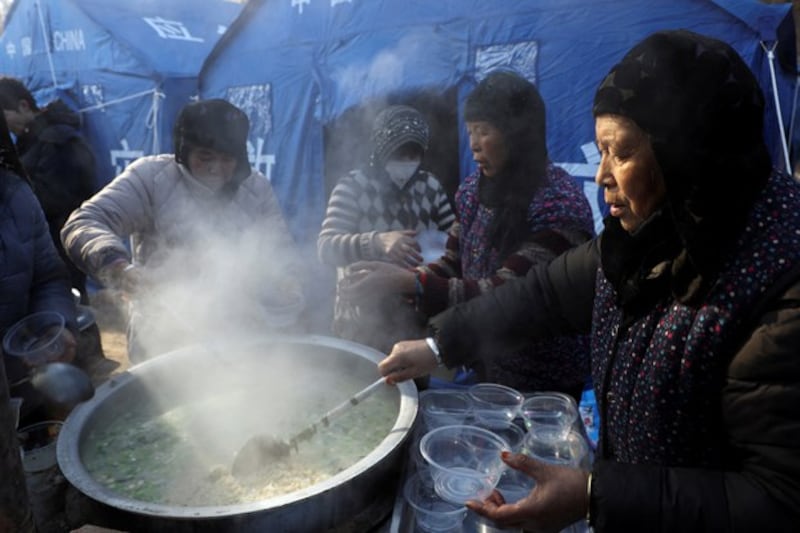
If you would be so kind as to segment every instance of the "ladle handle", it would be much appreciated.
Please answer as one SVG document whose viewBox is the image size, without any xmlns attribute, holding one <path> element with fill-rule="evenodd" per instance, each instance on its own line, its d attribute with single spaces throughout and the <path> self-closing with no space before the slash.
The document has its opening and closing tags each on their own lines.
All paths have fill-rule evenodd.
<svg viewBox="0 0 800 533">
<path fill-rule="evenodd" d="M 387 384 L 383 376 L 374 382 L 340 404 L 331 409 L 316 421 L 308 426 L 289 441 L 290 446 L 296 447 L 298 441 L 306 440 L 314 434 L 320 425 L 327 426 L 334 419 L 352 407 L 357 405 L 370 396 L 383 385 Z"/>
</svg>

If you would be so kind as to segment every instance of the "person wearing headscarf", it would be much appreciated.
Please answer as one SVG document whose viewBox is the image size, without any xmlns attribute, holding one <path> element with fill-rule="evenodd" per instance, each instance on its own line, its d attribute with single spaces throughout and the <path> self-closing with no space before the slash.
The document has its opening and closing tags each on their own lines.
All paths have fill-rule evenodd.
<svg viewBox="0 0 800 533">
<path fill-rule="evenodd" d="M 319 258 L 323 263 L 337 268 L 337 279 L 341 279 L 351 264 L 361 260 L 375 260 L 409 268 L 419 265 L 422 260 L 421 247 L 416 236 L 429 231 L 446 232 L 455 219 L 449 198 L 438 178 L 421 166 L 429 141 L 429 125 L 420 112 L 407 105 L 393 105 L 384 109 L 375 117 L 370 137 L 371 150 L 368 160 L 363 166 L 352 171 L 338 181 L 331 194 L 317 243 Z M 424 320 L 404 298 L 389 298 L 357 305 L 342 300 L 337 293 L 332 328 L 336 335 L 386 351 L 397 341 L 423 331 Z"/>
<path fill-rule="evenodd" d="M 4 117 L 0 114 L 0 204 L 2 208 L 0 219 L 0 284 L 0 339 L 17 322 L 30 314 L 42 311 L 55 311 L 65 318 L 64 350 L 57 361 L 70 362 L 74 361 L 77 342 L 76 306 L 71 291 L 68 271 L 60 257 L 50 236 L 46 219 L 18 157 Z M 26 424 L 42 421 L 53 416 L 48 410 L 41 396 L 33 390 L 26 378 L 30 370 L 26 364 L 14 356 L 6 354 L 2 357 L 10 394 L 22 398 L 21 419 Z"/>
<path fill-rule="evenodd" d="M 536 478 L 537 485 L 525 499 L 509 506 L 498 493 L 467 506 L 500 524 L 520 524 L 533 531 L 556 531 L 586 516 L 596 531 L 792 531 L 800 521 L 800 373 L 800 187 L 788 175 L 773 169 L 763 137 L 764 96 L 746 64 L 727 43 L 684 30 L 656 32 L 633 47 L 602 81 L 593 101 L 597 140 L 601 157 L 596 179 L 611 210 L 599 237 L 528 273 L 527 277 L 432 319 L 433 341 L 445 365 L 457 365 L 465 349 L 486 344 L 486 330 L 512 343 L 564 331 L 591 332 L 593 381 L 601 419 L 599 446 L 591 470 L 560 467 L 521 455 L 504 454 L 505 463 Z M 393 383 L 428 371 L 437 360 L 425 340 L 398 343 L 379 369 Z"/>
<path fill-rule="evenodd" d="M 247 150 L 249 121 L 245 113 L 225 100 L 213 99 L 187 104 L 179 114 L 173 131 L 174 153 L 138 158 L 110 183 L 71 214 L 61 233 L 65 249 L 76 265 L 108 287 L 132 294 L 128 344 L 129 357 L 136 362 L 213 334 L 221 328 L 246 328 L 257 330 L 283 327 L 302 310 L 303 298 L 296 248 L 268 179 L 250 167 Z"/>
<path fill-rule="evenodd" d="M 514 72 L 501 70 L 489 73 L 466 98 L 463 112 L 477 169 L 463 181 L 456 194 L 457 221 L 450 230 L 445 254 L 437 261 L 410 271 L 379 264 L 358 264 L 358 275 L 351 277 L 345 291 L 350 297 L 368 299 L 383 290 L 396 290 L 413 297 L 426 316 L 432 316 L 450 307 L 493 290 L 509 280 L 523 276 L 535 264 L 547 262 L 563 252 L 594 236 L 591 208 L 581 188 L 571 176 L 550 162 L 547 151 L 545 105 L 535 85 Z M 466 361 L 476 368 L 479 379 L 509 386 L 522 391 L 558 390 L 579 399 L 588 376 L 588 343 L 585 337 L 570 336 L 536 341 L 524 349 L 505 354 L 494 352 L 482 360 L 474 350 L 465 354 Z"/>
</svg>

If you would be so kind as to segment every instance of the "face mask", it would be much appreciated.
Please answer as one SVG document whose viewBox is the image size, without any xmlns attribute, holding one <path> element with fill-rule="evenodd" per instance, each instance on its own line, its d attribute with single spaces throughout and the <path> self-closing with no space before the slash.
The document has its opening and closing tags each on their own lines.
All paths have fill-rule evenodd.
<svg viewBox="0 0 800 533">
<path fill-rule="evenodd" d="M 386 170 L 390 178 L 398 187 L 402 189 L 416 172 L 422 162 L 419 160 L 389 160 L 386 165 Z"/>
<path fill-rule="evenodd" d="M 212 174 L 197 175 L 193 175 L 194 179 L 201 183 L 213 191 L 218 191 L 224 186 L 227 181 L 225 177 L 218 174 Z"/>
</svg>

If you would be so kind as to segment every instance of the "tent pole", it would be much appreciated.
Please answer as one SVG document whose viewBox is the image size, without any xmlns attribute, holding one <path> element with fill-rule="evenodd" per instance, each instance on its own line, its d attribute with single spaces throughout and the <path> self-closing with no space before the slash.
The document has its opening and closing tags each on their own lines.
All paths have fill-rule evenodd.
<svg viewBox="0 0 800 533">
<path fill-rule="evenodd" d="M 52 82 L 53 84 L 53 89 L 57 89 L 57 81 L 55 71 L 54 64 L 50 47 L 48 33 L 45 24 L 40 3 L 39 0 L 35 0 L 35 4 L 45 46 L 46 54 L 48 59 Z"/>
<path fill-rule="evenodd" d="M 779 126 L 781 143 L 784 157 L 785 169 L 787 173 L 791 175 L 793 171 L 791 167 L 788 150 L 787 143 L 781 110 L 777 87 L 777 82 L 774 63 L 775 57 L 774 51 L 777 45 L 777 41 L 773 42 L 772 46 L 768 48 L 763 40 L 760 43 L 767 55 L 771 78 L 773 96 L 775 105 L 776 114 Z"/>
</svg>

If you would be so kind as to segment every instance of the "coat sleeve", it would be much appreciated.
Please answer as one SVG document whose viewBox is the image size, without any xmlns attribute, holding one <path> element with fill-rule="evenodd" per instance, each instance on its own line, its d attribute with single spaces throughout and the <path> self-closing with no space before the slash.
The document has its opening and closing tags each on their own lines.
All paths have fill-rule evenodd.
<svg viewBox="0 0 800 533">
<path fill-rule="evenodd" d="M 775 531 L 794 531 L 800 521 L 800 379 L 800 360 L 797 355 L 800 344 L 800 282 L 783 294 L 759 319 L 755 327 L 733 357 L 722 395 L 722 414 L 728 437 L 728 467 L 723 470 L 676 468 L 623 464 L 607 461 L 597 461 L 594 467 L 592 504 L 595 529 L 598 533 L 617 531 L 651 531 L 657 519 L 660 531 L 756 531 L 760 533 Z"/>
<path fill-rule="evenodd" d="M 586 241 L 588 237 L 578 232 L 547 230 L 532 235 L 518 246 L 516 250 L 505 258 L 499 268 L 490 276 L 479 279 L 466 279 L 461 276 L 461 261 L 452 261 L 455 257 L 452 253 L 448 253 L 436 263 L 419 268 L 424 274 L 423 289 L 420 305 L 426 316 L 431 316 L 449 307 L 462 303 L 494 289 L 510 280 L 524 276 L 533 266 L 544 263 L 548 263 L 564 251 Z M 458 246 L 458 236 L 451 236 L 448 240 L 448 247 L 455 246 L 454 252 L 459 255 Z"/>
<path fill-rule="evenodd" d="M 489 355 L 495 350 L 509 351 L 532 340 L 571 334 L 586 333 L 590 330 L 594 290 L 599 262 L 599 239 L 596 238 L 566 252 L 547 264 L 538 265 L 530 269 L 525 277 L 513 279 L 478 297 L 449 309 L 431 319 L 430 324 L 441 350 L 442 356 L 447 366 L 452 367 L 470 362 L 463 359 L 464 354 Z"/>
<path fill-rule="evenodd" d="M 327 206 L 326 213 L 318 239 L 317 246 L 318 255 L 321 262 L 334 266 L 345 266 L 360 260 L 380 259 L 380 255 L 376 241 L 377 231 L 360 232 L 358 226 L 359 214 L 361 210 L 358 205 L 358 187 L 355 181 L 349 177 L 344 177 L 334 188 Z"/>
<path fill-rule="evenodd" d="M 26 220 L 23 230 L 31 232 L 34 253 L 33 272 L 29 294 L 29 312 L 56 311 L 63 315 L 68 327 L 77 332 L 76 310 L 70 288 L 68 272 L 55 247 L 50 234 L 45 217 L 37 200 L 28 186 L 24 185 L 18 188 L 12 201 L 16 209 L 25 209 L 26 216 L 20 220 Z"/>
<path fill-rule="evenodd" d="M 61 238 L 66 252 L 75 265 L 89 275 L 96 278 L 101 269 L 114 259 L 119 258 L 130 259 L 130 253 L 126 245 L 127 239 L 131 234 L 145 230 L 153 219 L 152 192 L 152 177 L 149 172 L 153 167 L 134 163 L 110 183 L 72 213 L 62 229 Z"/>
</svg>

